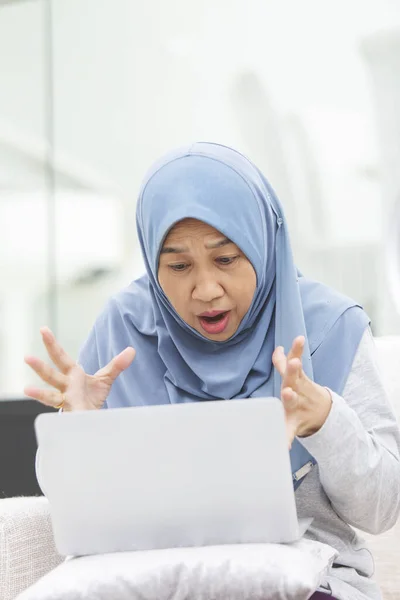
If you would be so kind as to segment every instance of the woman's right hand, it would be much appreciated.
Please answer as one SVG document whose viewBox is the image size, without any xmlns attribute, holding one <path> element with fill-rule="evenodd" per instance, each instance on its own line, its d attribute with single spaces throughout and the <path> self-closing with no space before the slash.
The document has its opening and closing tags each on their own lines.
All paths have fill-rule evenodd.
<svg viewBox="0 0 400 600">
<path fill-rule="evenodd" d="M 59 370 L 55 369 L 36 357 L 30 356 L 25 357 L 25 361 L 39 376 L 45 382 L 51 385 L 54 389 L 43 389 L 31 386 L 27 386 L 24 390 L 25 394 L 48 406 L 59 408 L 61 404 L 64 411 L 101 409 L 110 391 L 111 386 L 120 373 L 131 364 L 135 356 L 135 351 L 132 347 L 128 347 L 115 357 L 94 375 L 88 375 L 62 348 L 49 328 L 43 327 L 40 331 L 49 357 Z"/>
</svg>

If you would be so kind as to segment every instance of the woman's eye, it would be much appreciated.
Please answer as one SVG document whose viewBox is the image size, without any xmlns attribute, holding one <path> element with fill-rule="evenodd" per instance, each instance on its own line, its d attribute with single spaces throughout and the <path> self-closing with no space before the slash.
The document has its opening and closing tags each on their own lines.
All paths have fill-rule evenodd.
<svg viewBox="0 0 400 600">
<path fill-rule="evenodd" d="M 173 264 L 168 266 L 174 271 L 179 272 L 185 270 L 185 268 L 188 266 L 184 263 L 181 263 L 177 264 Z"/>
<path fill-rule="evenodd" d="M 232 257 L 220 257 L 216 260 L 222 265 L 229 265 L 236 261 L 236 260 L 238 257 L 239 256 L 234 256 Z"/>
</svg>

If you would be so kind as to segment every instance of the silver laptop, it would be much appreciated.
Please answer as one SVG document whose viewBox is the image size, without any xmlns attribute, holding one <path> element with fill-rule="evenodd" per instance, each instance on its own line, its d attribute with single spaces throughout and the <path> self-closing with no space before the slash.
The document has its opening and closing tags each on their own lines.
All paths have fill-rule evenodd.
<svg viewBox="0 0 400 600">
<path fill-rule="evenodd" d="M 39 482 L 49 501 L 56 545 L 61 555 L 82 555 L 122 551 L 188 546 L 246 543 L 291 542 L 301 537 L 312 520 L 304 520 L 300 525 L 297 518 L 282 404 L 275 398 L 253 399 L 138 407 L 58 414 L 42 414 L 34 421 L 39 448 L 37 468 Z"/>
</svg>

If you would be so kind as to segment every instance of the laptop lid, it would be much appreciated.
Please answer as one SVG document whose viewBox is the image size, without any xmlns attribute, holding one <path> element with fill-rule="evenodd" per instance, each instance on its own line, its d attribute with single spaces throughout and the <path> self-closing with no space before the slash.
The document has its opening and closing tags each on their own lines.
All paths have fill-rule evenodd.
<svg viewBox="0 0 400 600">
<path fill-rule="evenodd" d="M 243 400 L 217 401 L 40 415 L 36 420 L 35 426 L 39 447 L 38 474 L 42 488 L 50 503 L 56 546 L 61 555 L 75 555 L 184 546 L 244 543 L 290 542 L 302 536 L 297 519 L 283 409 L 280 400 L 272 398 L 252 398 Z"/>
</svg>

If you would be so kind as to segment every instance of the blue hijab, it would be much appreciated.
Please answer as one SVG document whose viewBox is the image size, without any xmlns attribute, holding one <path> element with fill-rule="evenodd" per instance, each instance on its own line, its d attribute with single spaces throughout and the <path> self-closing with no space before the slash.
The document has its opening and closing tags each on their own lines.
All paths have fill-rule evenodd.
<svg viewBox="0 0 400 600">
<path fill-rule="evenodd" d="M 172 152 L 153 165 L 144 180 L 137 203 L 137 228 L 147 274 L 113 297 L 97 320 L 78 360 L 87 372 L 94 373 L 128 345 L 135 347 L 137 354 L 133 363 L 116 381 L 107 400 L 107 408 L 147 404 L 163 404 L 234 398 L 280 396 L 281 378 L 272 365 L 271 357 L 276 346 L 283 346 L 288 352 L 295 337 L 303 334 L 306 340 L 302 366 L 307 376 L 341 394 L 359 343 L 369 321 L 362 309 L 352 300 L 320 284 L 301 277 L 294 265 L 287 227 L 281 204 L 265 177 L 247 158 L 232 149 L 213 143 L 198 143 Z M 221 232 L 241 249 L 253 265 L 257 278 L 256 291 L 251 305 L 235 334 L 225 342 L 211 341 L 185 323 L 175 311 L 160 287 L 157 275 L 160 250 L 167 233 L 178 221 L 189 217 L 203 221 Z M 294 475 L 308 462 L 316 463 L 299 441 L 295 440 L 291 452 L 292 471 Z"/>
</svg>

